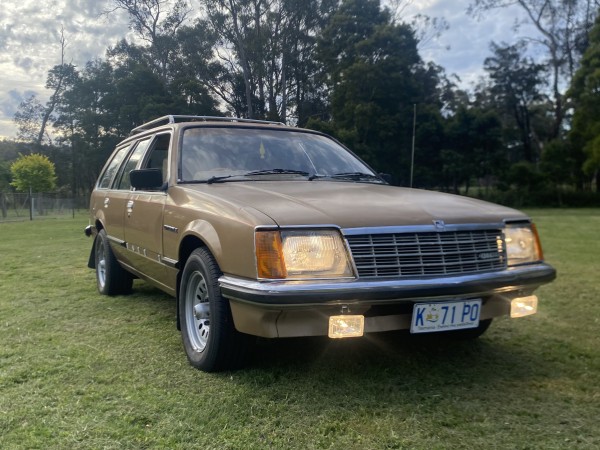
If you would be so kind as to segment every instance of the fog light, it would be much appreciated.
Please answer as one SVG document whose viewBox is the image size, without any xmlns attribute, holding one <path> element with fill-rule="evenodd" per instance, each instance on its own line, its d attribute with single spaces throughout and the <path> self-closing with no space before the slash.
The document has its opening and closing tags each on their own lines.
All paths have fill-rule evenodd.
<svg viewBox="0 0 600 450">
<path fill-rule="evenodd" d="M 538 300 L 537 296 L 531 295 L 532 296 L 522 297 L 516 298 L 511 301 L 511 318 L 515 318 L 522 317 L 534 314 L 537 312 Z"/>
<path fill-rule="evenodd" d="M 328 336 L 331 338 L 336 338 L 359 337 L 364 335 L 364 316 L 360 315 L 341 315 L 339 316 L 331 316 L 329 319 L 329 331 Z"/>
</svg>

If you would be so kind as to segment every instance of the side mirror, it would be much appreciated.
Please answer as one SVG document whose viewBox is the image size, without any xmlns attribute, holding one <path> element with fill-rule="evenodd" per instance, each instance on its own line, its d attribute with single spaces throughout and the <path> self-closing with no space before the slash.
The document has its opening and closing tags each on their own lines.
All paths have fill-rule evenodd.
<svg viewBox="0 0 600 450">
<path fill-rule="evenodd" d="M 163 184 L 163 178 L 161 169 L 152 168 L 148 169 L 132 170 L 129 174 L 131 186 L 137 190 L 158 190 L 162 188 Z"/>
</svg>

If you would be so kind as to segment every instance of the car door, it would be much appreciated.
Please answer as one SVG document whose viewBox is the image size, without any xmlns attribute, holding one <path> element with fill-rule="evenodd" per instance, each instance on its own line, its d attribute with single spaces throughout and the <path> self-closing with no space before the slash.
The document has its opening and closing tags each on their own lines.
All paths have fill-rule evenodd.
<svg viewBox="0 0 600 450">
<path fill-rule="evenodd" d="M 111 189 L 107 193 L 103 201 L 103 210 L 105 218 L 105 227 L 108 237 L 111 241 L 113 250 L 117 255 L 118 259 L 128 265 L 131 263 L 130 253 L 127 249 L 125 233 L 125 227 L 124 220 L 126 212 L 126 206 L 130 198 L 131 191 L 129 180 L 129 172 L 137 167 L 152 138 L 148 137 L 132 144 L 133 148 L 122 163 L 112 183 Z"/>
<path fill-rule="evenodd" d="M 113 249 L 120 259 L 125 256 L 124 235 L 123 228 L 124 208 L 128 196 L 128 192 L 116 190 L 116 188 L 123 166 L 127 160 L 134 143 L 130 143 L 116 149 L 113 156 L 100 177 L 91 199 L 91 208 L 95 217 L 99 219 L 103 226 Z"/>
<path fill-rule="evenodd" d="M 163 214 L 166 198 L 166 190 L 160 189 L 158 190 L 139 190 L 131 191 L 127 202 L 124 220 L 124 231 L 127 248 L 130 252 L 132 264 L 137 270 L 155 282 L 165 287 L 166 281 L 166 273 L 165 268 L 161 260 L 162 256 L 163 234 Z M 155 136 L 148 148 L 138 168 L 156 168 L 163 171 L 163 181 L 167 181 L 168 154 L 171 138 L 171 133 L 163 133 Z"/>
</svg>

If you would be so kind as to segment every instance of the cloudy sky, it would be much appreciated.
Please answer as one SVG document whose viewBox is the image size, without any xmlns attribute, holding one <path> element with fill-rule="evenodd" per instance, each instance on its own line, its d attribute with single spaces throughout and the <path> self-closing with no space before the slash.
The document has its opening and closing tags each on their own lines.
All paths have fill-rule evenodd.
<svg viewBox="0 0 600 450">
<path fill-rule="evenodd" d="M 12 119 L 21 101 L 34 93 L 42 102 L 47 100 L 49 93 L 44 86 L 48 70 L 60 62 L 60 31 L 62 27 L 67 41 L 66 61 L 81 67 L 91 59 L 104 57 L 105 49 L 123 37 L 131 38 L 126 14 L 119 11 L 106 14 L 111 8 L 111 0 L 0 0 L 0 138 L 15 138 L 16 130 Z M 403 15 L 408 17 L 418 13 L 445 19 L 450 27 L 437 41 L 430 42 L 420 51 L 425 59 L 432 60 L 446 69 L 448 73 L 455 73 L 461 78 L 463 86 L 467 87 L 481 75 L 483 62 L 488 53 L 491 40 L 513 42 L 516 36 L 512 29 L 518 10 L 503 10 L 495 11 L 478 20 L 465 14 L 470 0 L 403 0 L 409 3 L 403 10 Z"/>
</svg>

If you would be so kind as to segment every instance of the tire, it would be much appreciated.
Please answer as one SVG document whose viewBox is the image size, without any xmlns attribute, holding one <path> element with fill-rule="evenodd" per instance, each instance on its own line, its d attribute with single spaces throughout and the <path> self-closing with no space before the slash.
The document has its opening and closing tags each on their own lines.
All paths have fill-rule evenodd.
<svg viewBox="0 0 600 450">
<path fill-rule="evenodd" d="M 182 274 L 179 295 L 178 310 L 183 346 L 190 364 L 194 367 L 207 372 L 211 372 L 241 368 L 246 361 L 249 349 L 251 337 L 238 332 L 235 328 L 232 317 L 229 302 L 221 296 L 218 281 L 221 272 L 216 262 L 208 250 L 204 248 L 199 248 L 192 252 L 186 263 Z"/>
<path fill-rule="evenodd" d="M 121 267 L 115 257 L 110 245 L 106 232 L 103 228 L 98 234 L 95 241 L 95 260 L 96 276 L 98 291 L 104 295 L 112 295 L 127 294 L 131 293 L 133 278 L 131 274 Z"/>
<path fill-rule="evenodd" d="M 492 319 L 488 319 L 484 320 L 481 320 L 478 327 L 474 328 L 466 329 L 462 330 L 448 331 L 447 334 L 450 337 L 457 340 L 474 340 L 483 335 L 492 323 Z"/>
</svg>

